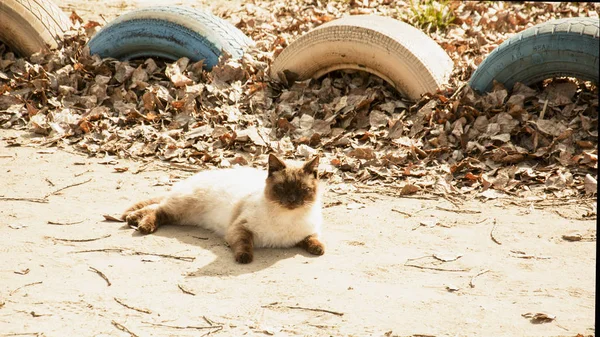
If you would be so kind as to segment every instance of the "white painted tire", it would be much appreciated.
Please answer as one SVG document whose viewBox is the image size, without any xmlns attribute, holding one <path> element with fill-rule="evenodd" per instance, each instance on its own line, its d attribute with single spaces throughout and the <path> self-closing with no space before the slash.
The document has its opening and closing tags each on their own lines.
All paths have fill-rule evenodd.
<svg viewBox="0 0 600 337">
<path fill-rule="evenodd" d="M 71 25 L 68 18 L 60 9 L 56 4 L 49 0 L 38 0 L 34 1 L 24 0 L 0 0 L 0 40 L 22 56 L 29 56 L 34 53 L 48 48 L 52 49 L 56 48 L 63 34 Z"/>
<path fill-rule="evenodd" d="M 304 80 L 310 78 L 318 78 L 331 71 L 342 69 L 354 69 L 366 71 L 382 78 L 410 99 L 417 100 L 424 94 L 434 92 L 446 84 L 453 68 L 453 62 L 442 48 L 426 34 L 410 25 L 392 18 L 372 15 L 357 15 L 344 17 L 324 24 L 298 38 L 285 48 L 272 64 L 270 72 L 271 77 L 284 81 L 289 80 Z"/>
</svg>

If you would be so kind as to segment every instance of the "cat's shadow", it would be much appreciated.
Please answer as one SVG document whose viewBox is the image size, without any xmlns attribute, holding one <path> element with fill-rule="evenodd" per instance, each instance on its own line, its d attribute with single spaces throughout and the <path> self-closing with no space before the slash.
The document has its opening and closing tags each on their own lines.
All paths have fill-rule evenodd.
<svg viewBox="0 0 600 337">
<path fill-rule="evenodd" d="M 185 277 L 228 276 L 236 276 L 256 272 L 270 267 L 279 261 L 295 257 L 299 255 L 307 257 L 315 257 L 304 250 L 296 247 L 284 249 L 260 248 L 254 250 L 254 258 L 252 262 L 248 264 L 240 264 L 235 261 L 232 251 L 227 245 L 224 239 L 207 230 L 200 227 L 190 226 L 182 226 L 170 225 L 160 227 L 157 231 L 148 235 L 154 235 L 177 239 L 184 244 L 202 248 L 211 252 L 215 255 L 215 259 L 209 263 L 197 269 L 196 271 L 188 272 Z M 132 236 L 137 237 L 144 236 L 139 232 L 130 228 L 126 224 L 120 229 L 132 231 Z"/>
</svg>

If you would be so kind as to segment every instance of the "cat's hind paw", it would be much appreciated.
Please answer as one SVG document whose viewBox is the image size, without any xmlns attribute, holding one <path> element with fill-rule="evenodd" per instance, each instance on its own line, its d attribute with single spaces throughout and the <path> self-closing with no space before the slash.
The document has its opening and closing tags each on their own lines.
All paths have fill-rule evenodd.
<svg viewBox="0 0 600 337">
<path fill-rule="evenodd" d="M 307 252 L 313 255 L 323 255 L 325 251 L 324 245 L 320 242 L 316 242 L 318 243 L 314 243 L 306 248 Z"/>
<path fill-rule="evenodd" d="M 241 264 L 247 264 L 252 262 L 253 258 L 253 254 L 250 252 L 239 252 L 235 254 L 235 261 Z"/>
</svg>

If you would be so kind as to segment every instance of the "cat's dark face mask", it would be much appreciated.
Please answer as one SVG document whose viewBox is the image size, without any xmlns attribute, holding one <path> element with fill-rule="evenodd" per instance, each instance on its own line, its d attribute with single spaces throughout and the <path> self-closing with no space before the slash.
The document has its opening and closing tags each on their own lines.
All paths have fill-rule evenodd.
<svg viewBox="0 0 600 337">
<path fill-rule="evenodd" d="M 273 201 L 288 209 L 292 210 L 313 202 L 315 200 L 317 193 L 318 176 L 316 170 L 318 166 L 318 156 L 307 162 L 300 168 L 289 168 L 278 158 L 271 154 L 269 157 L 269 173 L 265 192 L 268 199 Z"/>
</svg>

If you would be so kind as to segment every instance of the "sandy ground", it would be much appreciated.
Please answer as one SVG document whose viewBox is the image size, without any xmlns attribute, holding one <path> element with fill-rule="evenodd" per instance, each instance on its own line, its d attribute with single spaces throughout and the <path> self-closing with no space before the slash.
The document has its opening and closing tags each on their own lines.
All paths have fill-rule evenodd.
<svg viewBox="0 0 600 337">
<path fill-rule="evenodd" d="M 498 200 L 466 202 L 461 209 L 472 213 L 457 213 L 437 208 L 456 209 L 445 199 L 397 198 L 370 193 L 341 193 L 341 186 L 329 186 L 325 196 L 325 241 L 328 249 L 324 257 L 311 257 L 299 249 L 259 249 L 251 265 L 238 265 L 221 239 L 200 228 L 168 226 L 144 237 L 121 223 L 104 221 L 103 214 L 119 215 L 129 203 L 169 189 L 165 183 L 189 176 L 190 172 L 168 170 L 156 161 L 145 163 L 111 158 L 90 158 L 65 150 L 35 146 L 7 147 L 12 137 L 28 135 L 12 130 L 0 130 L 0 194 L 5 198 L 28 198 L 32 200 L 0 200 L 0 336 L 29 333 L 49 336 L 200 336 L 209 332 L 217 336 L 535 336 L 594 335 L 595 258 L 596 240 L 573 242 L 562 240 L 564 234 L 581 234 L 584 238 L 596 238 L 596 221 L 565 220 L 550 209 L 529 209 Z M 554 322 L 535 324 L 521 316 L 526 313 L 556 315 Z M 579 208 L 575 203 L 557 208 L 563 213 Z M 134 334 L 118 330 L 123 326 Z"/>
<path fill-rule="evenodd" d="M 112 19 L 131 10 L 143 7 L 161 5 L 186 6 L 208 10 L 217 15 L 226 10 L 234 12 L 241 9 L 241 5 L 245 2 L 242 0 L 221 0 L 217 1 L 199 0 L 105 0 L 101 1 L 95 0 L 55 0 L 53 1 L 61 7 L 65 13 L 69 14 L 74 11 L 85 20 L 92 20 L 103 23 Z M 100 5 L 101 10 L 98 9 Z"/>
<path fill-rule="evenodd" d="M 57 336 L 266 336 L 557 336 L 594 335 L 596 221 L 569 220 L 554 213 L 575 214 L 585 211 L 577 202 L 538 210 L 521 201 L 511 205 L 510 200 L 467 201 L 460 208 L 467 213 L 440 210 L 456 208 L 443 198 L 398 198 L 372 193 L 344 193 L 343 186 L 328 186 L 324 202 L 326 255 L 319 257 L 310 256 L 299 249 L 257 251 L 252 265 L 237 265 L 223 240 L 200 228 L 166 227 L 144 237 L 121 223 L 104 221 L 103 214 L 119 215 L 130 203 L 169 189 L 168 183 L 189 176 L 191 172 L 168 170 L 158 160 L 145 163 L 109 158 L 90 158 L 62 149 L 33 146 L 8 147 L 11 138 L 28 134 L 11 130 L 0 130 L 0 239 L 0 336 L 32 335 Z M 151 1 L 101 1 L 62 0 L 57 2 L 67 12 L 74 8 L 85 20 L 101 20 L 96 9 L 102 5 L 102 15 L 107 19 Z M 552 322 L 536 324 L 521 315 L 541 313 L 557 316 Z M 566 234 L 580 234 L 585 240 L 572 243 L 561 238 Z M 193 4 L 215 9 L 225 2 L 215 4 L 199 1 Z M 159 1 L 163 4 L 180 4 L 192 1 Z M 9 198 L 23 198 L 32 200 L 5 200 Z"/>
</svg>

